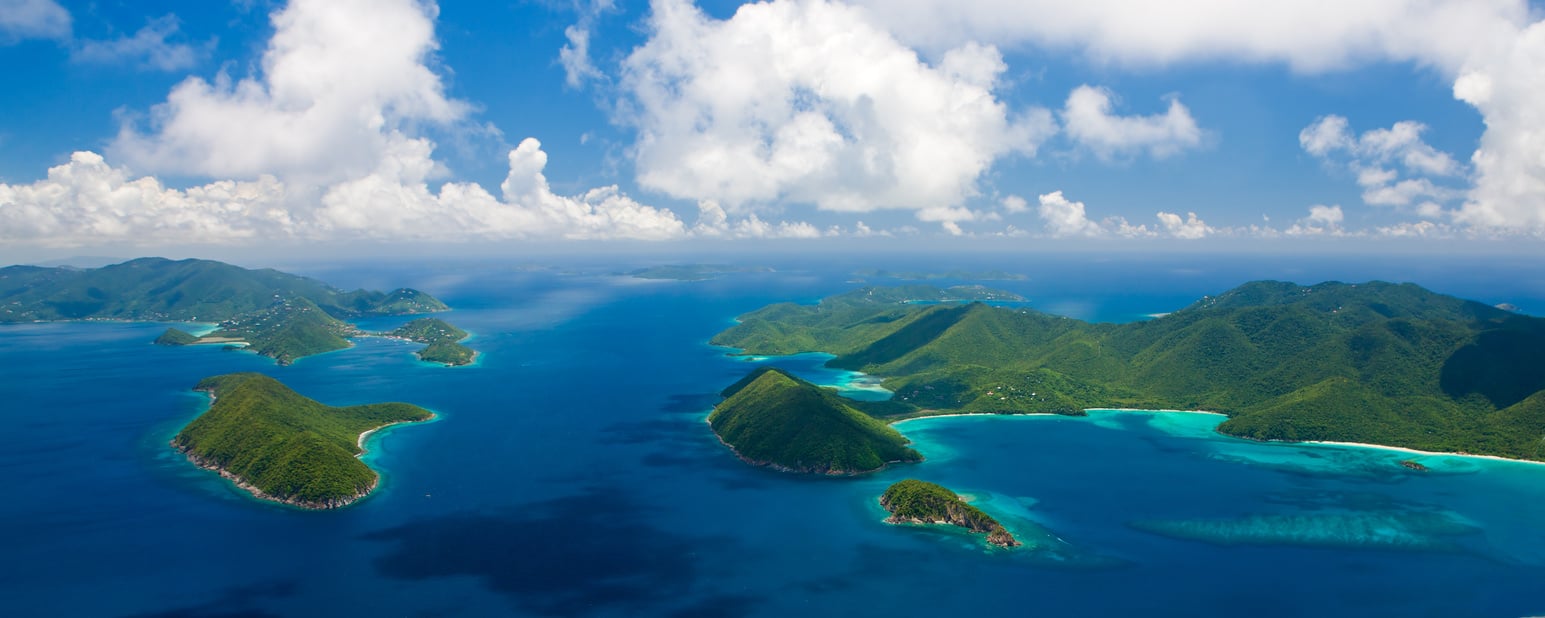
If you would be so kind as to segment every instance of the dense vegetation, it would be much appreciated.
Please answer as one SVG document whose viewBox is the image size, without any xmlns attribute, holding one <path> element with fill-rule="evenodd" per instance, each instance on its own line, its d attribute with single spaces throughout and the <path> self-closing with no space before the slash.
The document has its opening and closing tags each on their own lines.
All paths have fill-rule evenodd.
<svg viewBox="0 0 1545 618">
<path fill-rule="evenodd" d="M 470 335 L 466 332 L 437 318 L 419 318 L 383 335 L 427 344 L 425 348 L 417 353 L 421 360 L 453 366 L 470 364 L 475 358 L 475 351 L 459 343 Z"/>
<path fill-rule="evenodd" d="M 899 320 L 914 315 L 932 303 L 953 303 L 978 300 L 1019 301 L 1024 299 L 1012 293 L 979 286 L 960 286 L 944 289 L 923 285 L 895 287 L 866 287 L 823 299 L 815 306 L 792 303 L 774 304 L 741 316 L 737 325 L 714 336 L 711 344 L 745 349 L 747 353 L 780 355 L 807 352 L 845 353 L 853 351 L 893 331 Z"/>
<path fill-rule="evenodd" d="M 853 408 L 842 397 L 777 369 L 762 368 L 723 391 L 725 398 L 708 417 L 714 432 L 743 459 L 751 463 L 789 471 L 828 474 L 855 474 L 880 469 L 889 463 L 919 461 L 922 456 L 906 446 L 908 440 L 887 425 Z"/>
<path fill-rule="evenodd" d="M 174 346 L 189 345 L 200 342 L 200 338 L 191 334 L 174 327 L 168 327 L 153 343 L 160 345 Z"/>
<path fill-rule="evenodd" d="M 258 496 L 308 508 L 335 508 L 349 503 L 369 493 L 377 485 L 378 475 L 357 458 L 359 434 L 392 423 L 427 420 L 433 416 L 429 411 L 401 402 L 334 408 L 303 397 L 272 378 L 254 372 L 205 378 L 195 388 L 212 393 L 214 401 L 210 409 L 183 428 L 171 443 L 201 466 L 217 469 L 259 492 Z"/>
<path fill-rule="evenodd" d="M 281 365 L 287 365 L 302 357 L 345 348 L 351 345 L 346 337 L 362 334 L 351 325 L 334 318 L 309 301 L 302 299 L 278 301 L 266 309 L 221 323 L 220 328 L 200 340 L 236 340 L 246 342 L 249 349 L 261 355 L 273 358 Z"/>
<path fill-rule="evenodd" d="M 989 515 L 965 502 L 957 495 L 943 486 L 914 479 L 906 479 L 891 485 L 880 498 L 880 504 L 892 514 L 886 521 L 892 523 L 942 523 L 964 527 L 972 532 L 988 534 L 988 543 L 1006 547 L 1021 545 L 1002 525 Z"/>
<path fill-rule="evenodd" d="M 1155 320 L 1128 324 L 1092 324 L 1024 309 L 971 304 L 905 305 L 893 302 L 854 302 L 854 294 L 875 295 L 867 289 L 824 300 L 815 307 L 779 303 L 742 316 L 741 322 L 712 341 L 759 355 L 821 350 L 838 356 L 828 364 L 887 377 L 884 385 L 898 394 L 883 410 L 892 414 L 962 412 L 1081 414 L 1087 408 L 1205 409 L 1230 414 L 1220 432 L 1260 439 L 1346 441 L 1539 459 L 1545 450 L 1545 321 L 1430 292 L 1412 284 L 1323 284 L 1306 287 L 1280 282 L 1253 282 Z"/>
<path fill-rule="evenodd" d="M 428 294 L 405 288 L 388 293 L 360 290 L 346 292 L 312 279 L 268 269 L 250 270 L 219 262 L 193 259 L 174 261 L 161 258 L 143 258 L 95 269 L 53 268 L 14 266 L 0 269 L 0 322 L 100 319 L 220 322 L 265 309 L 280 299 L 306 299 L 333 317 L 343 319 L 373 315 L 401 315 L 444 311 L 449 308 Z"/>
<path fill-rule="evenodd" d="M 201 338 L 171 327 L 156 340 L 157 345 L 244 342 L 254 351 L 286 365 L 301 357 L 348 347 L 347 337 L 362 334 L 342 320 L 362 316 L 402 315 L 445 311 L 450 308 L 426 293 L 406 288 L 386 293 L 362 290 L 344 292 L 315 280 L 268 269 L 250 270 L 214 261 L 143 258 L 95 269 L 51 268 L 16 266 L 0 269 L 0 322 L 51 320 L 165 320 L 219 322 L 219 329 Z M 461 347 L 454 345 L 436 347 L 433 353 L 438 362 L 470 361 L 471 351 Z"/>
</svg>

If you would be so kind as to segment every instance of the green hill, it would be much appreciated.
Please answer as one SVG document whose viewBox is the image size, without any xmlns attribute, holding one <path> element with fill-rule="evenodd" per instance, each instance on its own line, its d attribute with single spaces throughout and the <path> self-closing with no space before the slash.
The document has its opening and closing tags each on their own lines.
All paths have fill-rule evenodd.
<svg viewBox="0 0 1545 618">
<path fill-rule="evenodd" d="M 361 334 L 356 328 L 331 316 L 306 299 L 280 300 L 268 308 L 221 323 L 219 328 L 198 341 L 243 341 L 249 349 L 263 356 L 274 358 L 279 365 L 287 365 L 302 357 L 350 347 L 349 337 Z"/>
<path fill-rule="evenodd" d="M 1279 282 L 1252 282 L 1155 320 L 1128 324 L 1092 324 L 1024 309 L 982 305 L 907 305 L 850 303 L 853 292 L 812 306 L 778 304 L 741 316 L 741 322 L 713 340 L 757 355 L 819 350 L 837 355 L 828 365 L 882 376 L 896 398 L 882 409 L 891 414 L 958 412 L 1081 414 L 1087 408 L 1206 409 L 1231 415 L 1219 431 L 1259 439 L 1347 441 L 1538 459 L 1545 434 L 1545 410 L 1539 405 L 1545 385 L 1545 321 L 1431 292 L 1414 285 L 1385 283 L 1297 285 Z"/>
<path fill-rule="evenodd" d="M 330 407 L 299 395 L 276 380 L 260 374 L 244 373 L 205 378 L 195 388 L 212 394 L 211 408 L 182 429 L 171 444 L 199 466 L 218 471 L 259 497 L 311 509 L 342 507 L 368 494 L 378 484 L 378 475 L 357 458 L 361 434 L 390 424 L 426 420 L 434 416 L 429 411 L 404 403 L 373 404 L 340 408 Z"/>
<path fill-rule="evenodd" d="M 470 336 L 467 332 L 436 318 L 418 318 L 382 335 L 427 344 L 425 348 L 416 353 L 421 360 L 453 366 L 470 364 L 476 356 L 476 352 L 458 342 Z"/>
<path fill-rule="evenodd" d="M 881 506 L 892 514 L 885 521 L 895 524 L 947 524 L 962 527 L 972 532 L 987 534 L 987 542 L 1004 547 L 1012 547 L 1021 545 L 1002 525 L 989 515 L 962 500 L 958 495 L 943 486 L 914 479 L 906 479 L 891 485 L 879 499 Z"/>
<path fill-rule="evenodd" d="M 887 425 L 853 408 L 835 394 L 776 369 L 763 367 L 724 391 L 725 398 L 708 417 L 714 432 L 746 462 L 787 471 L 828 474 L 855 474 L 877 470 L 893 462 L 921 461 L 921 455 L 906 446 L 907 440 Z"/>
<path fill-rule="evenodd" d="M 267 308 L 279 299 L 306 299 L 337 319 L 377 315 L 397 315 L 443 311 L 449 308 L 428 294 L 403 288 L 389 293 L 361 290 L 343 291 L 311 279 L 269 269 L 251 270 L 215 261 L 190 259 L 175 261 L 159 258 L 143 258 L 95 269 L 53 268 L 14 266 L 0 269 L 0 322 L 75 320 L 91 319 L 220 322 Z"/>
</svg>

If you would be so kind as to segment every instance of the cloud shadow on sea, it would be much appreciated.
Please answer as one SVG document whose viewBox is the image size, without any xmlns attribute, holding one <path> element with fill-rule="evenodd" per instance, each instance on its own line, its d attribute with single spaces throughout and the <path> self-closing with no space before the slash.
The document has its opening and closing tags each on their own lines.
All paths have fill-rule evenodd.
<svg viewBox="0 0 1545 618">
<path fill-rule="evenodd" d="M 700 569 L 694 555 L 705 544 L 723 552 L 730 540 L 692 538 L 644 523 L 639 504 L 618 487 L 603 487 L 578 495 L 536 503 L 514 511 L 462 513 L 421 520 L 364 535 L 365 539 L 390 544 L 387 552 L 374 563 L 384 577 L 413 581 L 456 576 L 476 576 L 490 591 L 503 595 L 522 610 L 547 615 L 579 615 L 593 612 L 652 613 L 683 611 L 695 616 L 694 606 L 678 607 L 682 601 L 691 601 Z"/>
</svg>

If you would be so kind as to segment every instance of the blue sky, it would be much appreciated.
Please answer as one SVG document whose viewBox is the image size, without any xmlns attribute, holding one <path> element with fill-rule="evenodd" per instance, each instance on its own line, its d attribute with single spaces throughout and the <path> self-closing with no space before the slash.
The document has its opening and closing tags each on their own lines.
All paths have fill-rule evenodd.
<svg viewBox="0 0 1545 618">
<path fill-rule="evenodd" d="M 1070 7 L 1050 0 L 778 0 L 760 3 L 597 0 L 433 3 L 416 0 L 169 3 L 0 0 L 0 57 L 9 85 L 0 107 L 0 257 L 317 245 L 344 242 L 386 246 L 464 244 L 497 250 L 574 241 L 650 242 L 674 246 L 782 238 L 791 246 L 865 238 L 880 244 L 1031 247 L 1064 244 L 1186 246 L 1365 247 L 1398 241 L 1442 248 L 1478 245 L 1533 250 L 1545 232 L 1545 28 L 1539 6 L 1516 0 L 1246 3 L 1190 0 L 1159 4 L 1093 0 Z"/>
</svg>

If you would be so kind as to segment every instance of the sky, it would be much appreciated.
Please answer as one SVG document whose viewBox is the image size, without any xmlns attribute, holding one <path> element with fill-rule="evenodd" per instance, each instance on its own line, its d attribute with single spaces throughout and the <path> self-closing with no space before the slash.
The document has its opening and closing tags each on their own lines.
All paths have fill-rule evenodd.
<svg viewBox="0 0 1545 618">
<path fill-rule="evenodd" d="M 509 253 L 536 246 L 694 247 L 770 242 L 789 251 L 850 244 L 881 247 L 1268 247 L 1282 251 L 1387 248 L 1434 252 L 1476 247 L 1536 253 L 1545 241 L 1545 9 L 1522 0 L 1295 0 L 1290 2 L 1082 0 L 774 0 L 752 3 L 676 0 L 516 0 L 512 1 L 332 0 L 173 2 L 0 0 L 0 65 L 7 80 L 0 106 L 0 260 L 69 255 L 226 252 L 343 247 L 395 252 L 454 246 Z"/>
</svg>

